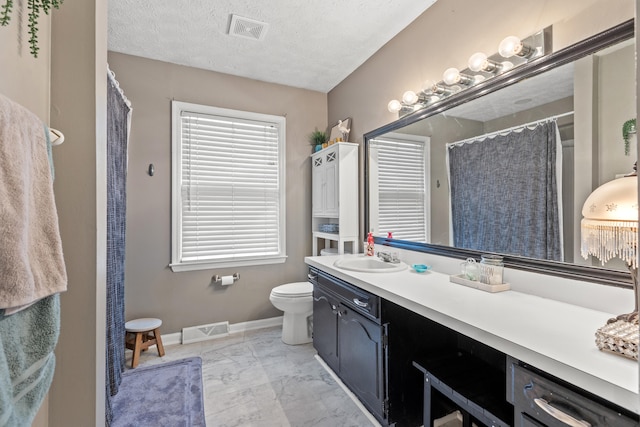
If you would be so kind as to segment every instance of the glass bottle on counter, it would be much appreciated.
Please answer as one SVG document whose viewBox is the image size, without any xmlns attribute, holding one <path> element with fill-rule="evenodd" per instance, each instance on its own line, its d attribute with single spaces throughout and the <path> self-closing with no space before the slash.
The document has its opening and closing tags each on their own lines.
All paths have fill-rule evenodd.
<svg viewBox="0 0 640 427">
<path fill-rule="evenodd" d="M 475 259 L 470 257 L 465 260 L 461 265 L 462 274 L 465 279 L 473 281 L 477 281 L 479 274 L 479 269 Z"/>
<path fill-rule="evenodd" d="M 503 284 L 503 275 L 504 265 L 502 256 L 496 255 L 483 254 L 481 257 L 480 266 L 480 282 L 491 285 Z"/>
</svg>

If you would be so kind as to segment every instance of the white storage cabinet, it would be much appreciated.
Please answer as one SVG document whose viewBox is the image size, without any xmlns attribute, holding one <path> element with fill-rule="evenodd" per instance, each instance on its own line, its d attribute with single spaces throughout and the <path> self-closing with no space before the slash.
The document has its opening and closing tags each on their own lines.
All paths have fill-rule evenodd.
<svg viewBox="0 0 640 427">
<path fill-rule="evenodd" d="M 338 253 L 342 255 L 345 251 L 345 243 L 350 243 L 350 250 L 354 253 L 359 252 L 358 209 L 358 144 L 345 142 L 340 142 L 323 149 L 311 155 L 312 173 L 312 217 L 313 251 L 314 256 L 319 254 L 319 240 L 321 249 L 332 247 L 331 242 L 336 242 Z M 331 232 L 323 229 L 329 224 L 336 224 L 338 228 L 337 232 Z"/>
</svg>

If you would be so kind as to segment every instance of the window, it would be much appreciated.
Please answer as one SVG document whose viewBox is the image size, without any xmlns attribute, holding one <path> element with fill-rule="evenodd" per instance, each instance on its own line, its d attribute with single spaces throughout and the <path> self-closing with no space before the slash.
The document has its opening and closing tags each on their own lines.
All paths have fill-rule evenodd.
<svg viewBox="0 0 640 427">
<path fill-rule="evenodd" d="M 172 271 L 182 271 L 211 268 L 280 263 L 285 261 L 285 187 L 284 182 L 285 118 L 172 101 Z"/>
<path fill-rule="evenodd" d="M 371 169 L 371 176 L 377 176 L 377 180 L 371 179 L 370 223 L 374 234 L 386 237 L 388 232 L 393 232 L 393 238 L 421 242 L 430 242 L 430 235 L 429 188 L 429 176 L 424 172 L 429 161 L 428 154 L 429 138 L 402 134 L 388 134 L 371 141 L 370 147 Z"/>
</svg>

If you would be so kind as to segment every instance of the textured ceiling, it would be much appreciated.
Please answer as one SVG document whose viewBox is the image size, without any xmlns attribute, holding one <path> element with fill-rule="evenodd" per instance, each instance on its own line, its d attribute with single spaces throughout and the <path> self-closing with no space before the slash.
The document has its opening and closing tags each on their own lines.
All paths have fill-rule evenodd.
<svg viewBox="0 0 640 427">
<path fill-rule="evenodd" d="M 325 92 L 329 91 L 435 2 L 435 0 L 284 0 L 265 1 L 250 0 L 109 0 L 108 47 L 112 51 L 275 83 Z M 232 14 L 269 24 L 262 41 L 228 35 Z"/>
</svg>

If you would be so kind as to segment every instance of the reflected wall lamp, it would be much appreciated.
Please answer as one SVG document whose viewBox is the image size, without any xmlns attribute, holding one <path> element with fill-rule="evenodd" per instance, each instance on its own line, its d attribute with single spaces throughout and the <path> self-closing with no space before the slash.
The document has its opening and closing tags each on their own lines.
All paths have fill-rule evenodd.
<svg viewBox="0 0 640 427">
<path fill-rule="evenodd" d="M 498 46 L 498 52 L 490 57 L 480 51 L 475 53 L 468 59 L 468 68 L 463 70 L 452 67 L 444 71 L 441 81 L 437 82 L 430 80 L 425 81 L 419 92 L 407 91 L 403 94 L 402 100 L 393 100 L 388 103 L 388 110 L 401 116 L 417 111 L 441 100 L 453 94 L 464 90 L 475 85 L 480 82 L 503 73 L 513 68 L 526 63 L 532 59 L 548 54 L 551 50 L 551 26 L 522 40 L 515 36 L 506 37 Z"/>
</svg>

